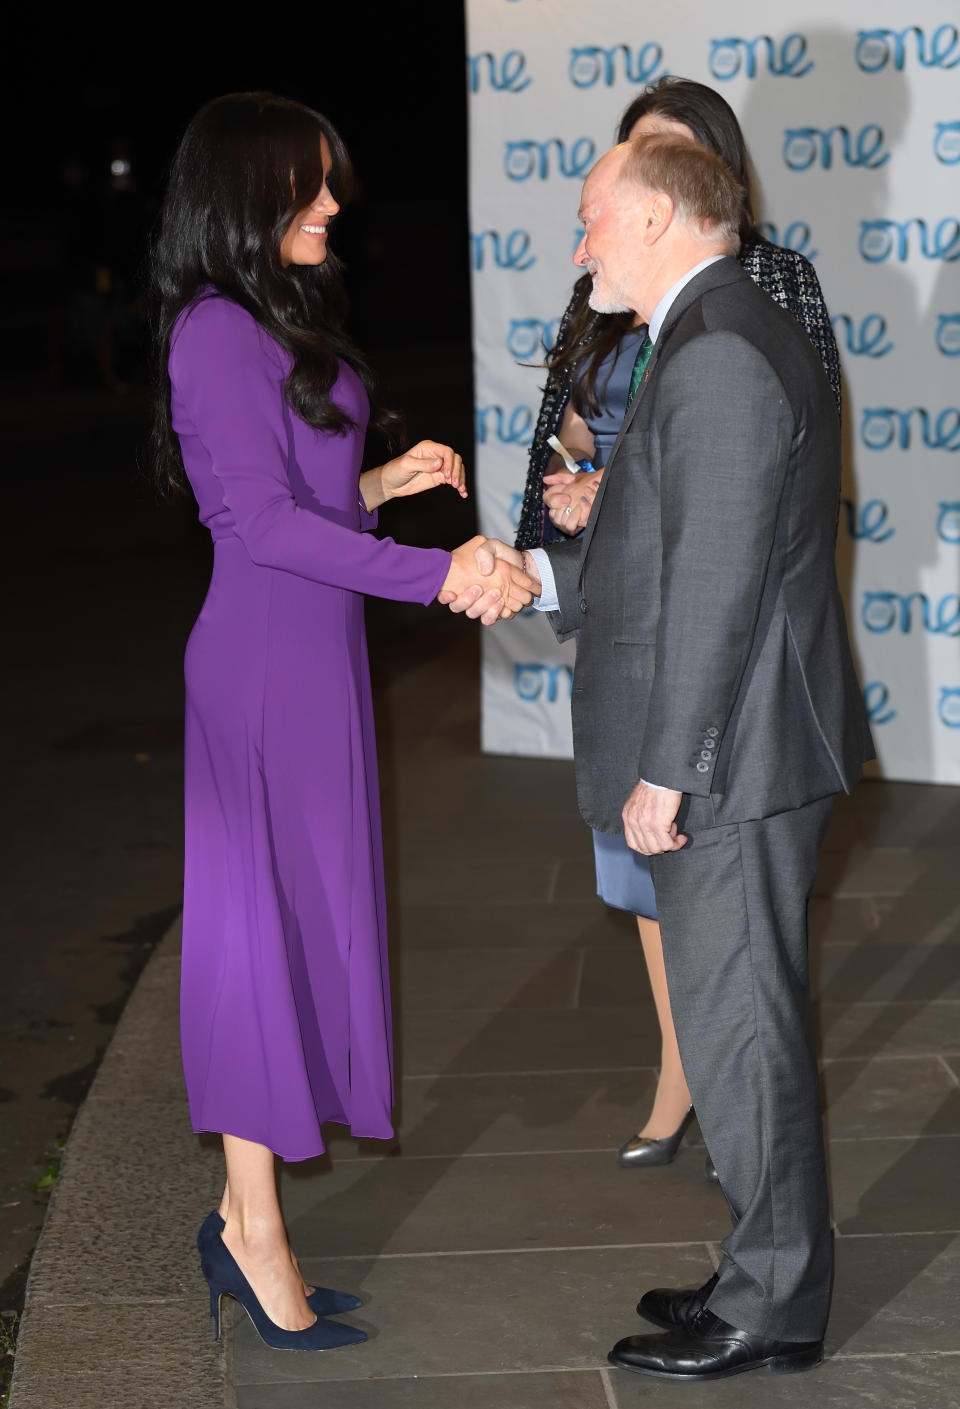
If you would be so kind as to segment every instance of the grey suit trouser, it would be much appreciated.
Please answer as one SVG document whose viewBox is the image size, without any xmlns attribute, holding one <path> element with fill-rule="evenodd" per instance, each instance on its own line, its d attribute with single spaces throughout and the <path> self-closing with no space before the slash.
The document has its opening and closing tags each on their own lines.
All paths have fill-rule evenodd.
<svg viewBox="0 0 960 1409">
<path fill-rule="evenodd" d="M 833 804 L 831 797 L 761 820 L 686 831 L 690 839 L 684 849 L 651 859 L 671 1004 L 683 1064 L 701 1129 L 732 1212 L 733 1230 L 724 1242 L 719 1281 L 707 1304 L 713 1312 L 738 1329 L 798 1342 L 822 1337 L 827 1318 L 832 1260 L 826 1171 L 817 1063 L 812 1030 L 807 951 L 807 900 L 816 875 L 819 850 Z"/>
</svg>

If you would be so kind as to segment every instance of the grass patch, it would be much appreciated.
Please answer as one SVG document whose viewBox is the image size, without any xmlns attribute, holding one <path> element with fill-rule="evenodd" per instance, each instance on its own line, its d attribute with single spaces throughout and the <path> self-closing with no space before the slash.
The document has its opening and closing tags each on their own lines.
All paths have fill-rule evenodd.
<svg viewBox="0 0 960 1409">
<path fill-rule="evenodd" d="M 5 1409 L 8 1404 L 20 1318 L 17 1312 L 0 1312 L 0 1409 Z"/>
</svg>

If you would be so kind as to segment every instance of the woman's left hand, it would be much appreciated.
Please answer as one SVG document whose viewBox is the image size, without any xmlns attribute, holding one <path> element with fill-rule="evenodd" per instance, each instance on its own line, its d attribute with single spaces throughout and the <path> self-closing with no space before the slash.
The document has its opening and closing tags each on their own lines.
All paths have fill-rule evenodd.
<svg viewBox="0 0 960 1409">
<path fill-rule="evenodd" d="M 385 463 L 379 470 L 384 499 L 410 496 L 447 483 L 454 488 L 462 498 L 466 498 L 465 474 L 461 456 L 448 446 L 425 440 L 419 442 L 402 455 Z"/>
</svg>

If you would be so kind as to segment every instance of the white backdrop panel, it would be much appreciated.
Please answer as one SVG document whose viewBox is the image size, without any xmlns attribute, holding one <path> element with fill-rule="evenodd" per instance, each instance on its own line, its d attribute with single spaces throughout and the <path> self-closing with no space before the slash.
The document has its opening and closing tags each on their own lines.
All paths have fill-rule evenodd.
<svg viewBox="0 0 960 1409">
<path fill-rule="evenodd" d="M 837 555 L 853 639 L 884 775 L 893 778 L 960 783 L 960 228 L 960 20 L 955 0 L 807 0 L 674 1 L 670 4 L 601 0 L 467 0 L 477 459 L 482 530 L 512 541 L 543 378 L 543 343 L 551 343 L 577 271 L 572 266 L 581 182 L 595 159 L 611 145 L 619 115 L 645 83 L 669 71 L 713 85 L 727 98 L 741 119 L 756 170 L 760 213 L 771 239 L 804 252 L 815 263 L 836 328 L 845 374 L 845 483 Z M 484 634 L 483 745 L 490 752 L 569 756 L 572 648 L 557 646 L 545 621 L 530 615 Z"/>
</svg>

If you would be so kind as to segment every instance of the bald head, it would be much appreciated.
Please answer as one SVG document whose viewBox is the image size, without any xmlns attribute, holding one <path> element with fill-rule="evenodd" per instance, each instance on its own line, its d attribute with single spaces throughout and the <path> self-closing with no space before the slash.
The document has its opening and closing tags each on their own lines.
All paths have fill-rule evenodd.
<svg viewBox="0 0 960 1409">
<path fill-rule="evenodd" d="M 695 235 L 706 241 L 722 244 L 726 253 L 736 255 L 740 247 L 740 225 L 746 192 L 729 168 L 717 155 L 692 141 L 665 134 L 656 134 L 622 144 L 607 155 L 622 153 L 618 166 L 618 183 L 640 200 L 647 193 L 663 193 L 671 199 L 675 219 L 685 223 Z"/>
<path fill-rule="evenodd" d="M 691 142 L 671 136 L 655 135 L 619 145 L 603 156 L 587 177 L 579 211 L 586 231 L 573 259 L 594 278 L 590 304 L 598 312 L 636 311 L 642 321 L 648 321 L 663 294 L 690 270 L 711 255 L 734 254 L 739 250 L 739 222 L 744 192 L 720 159 Z"/>
</svg>

